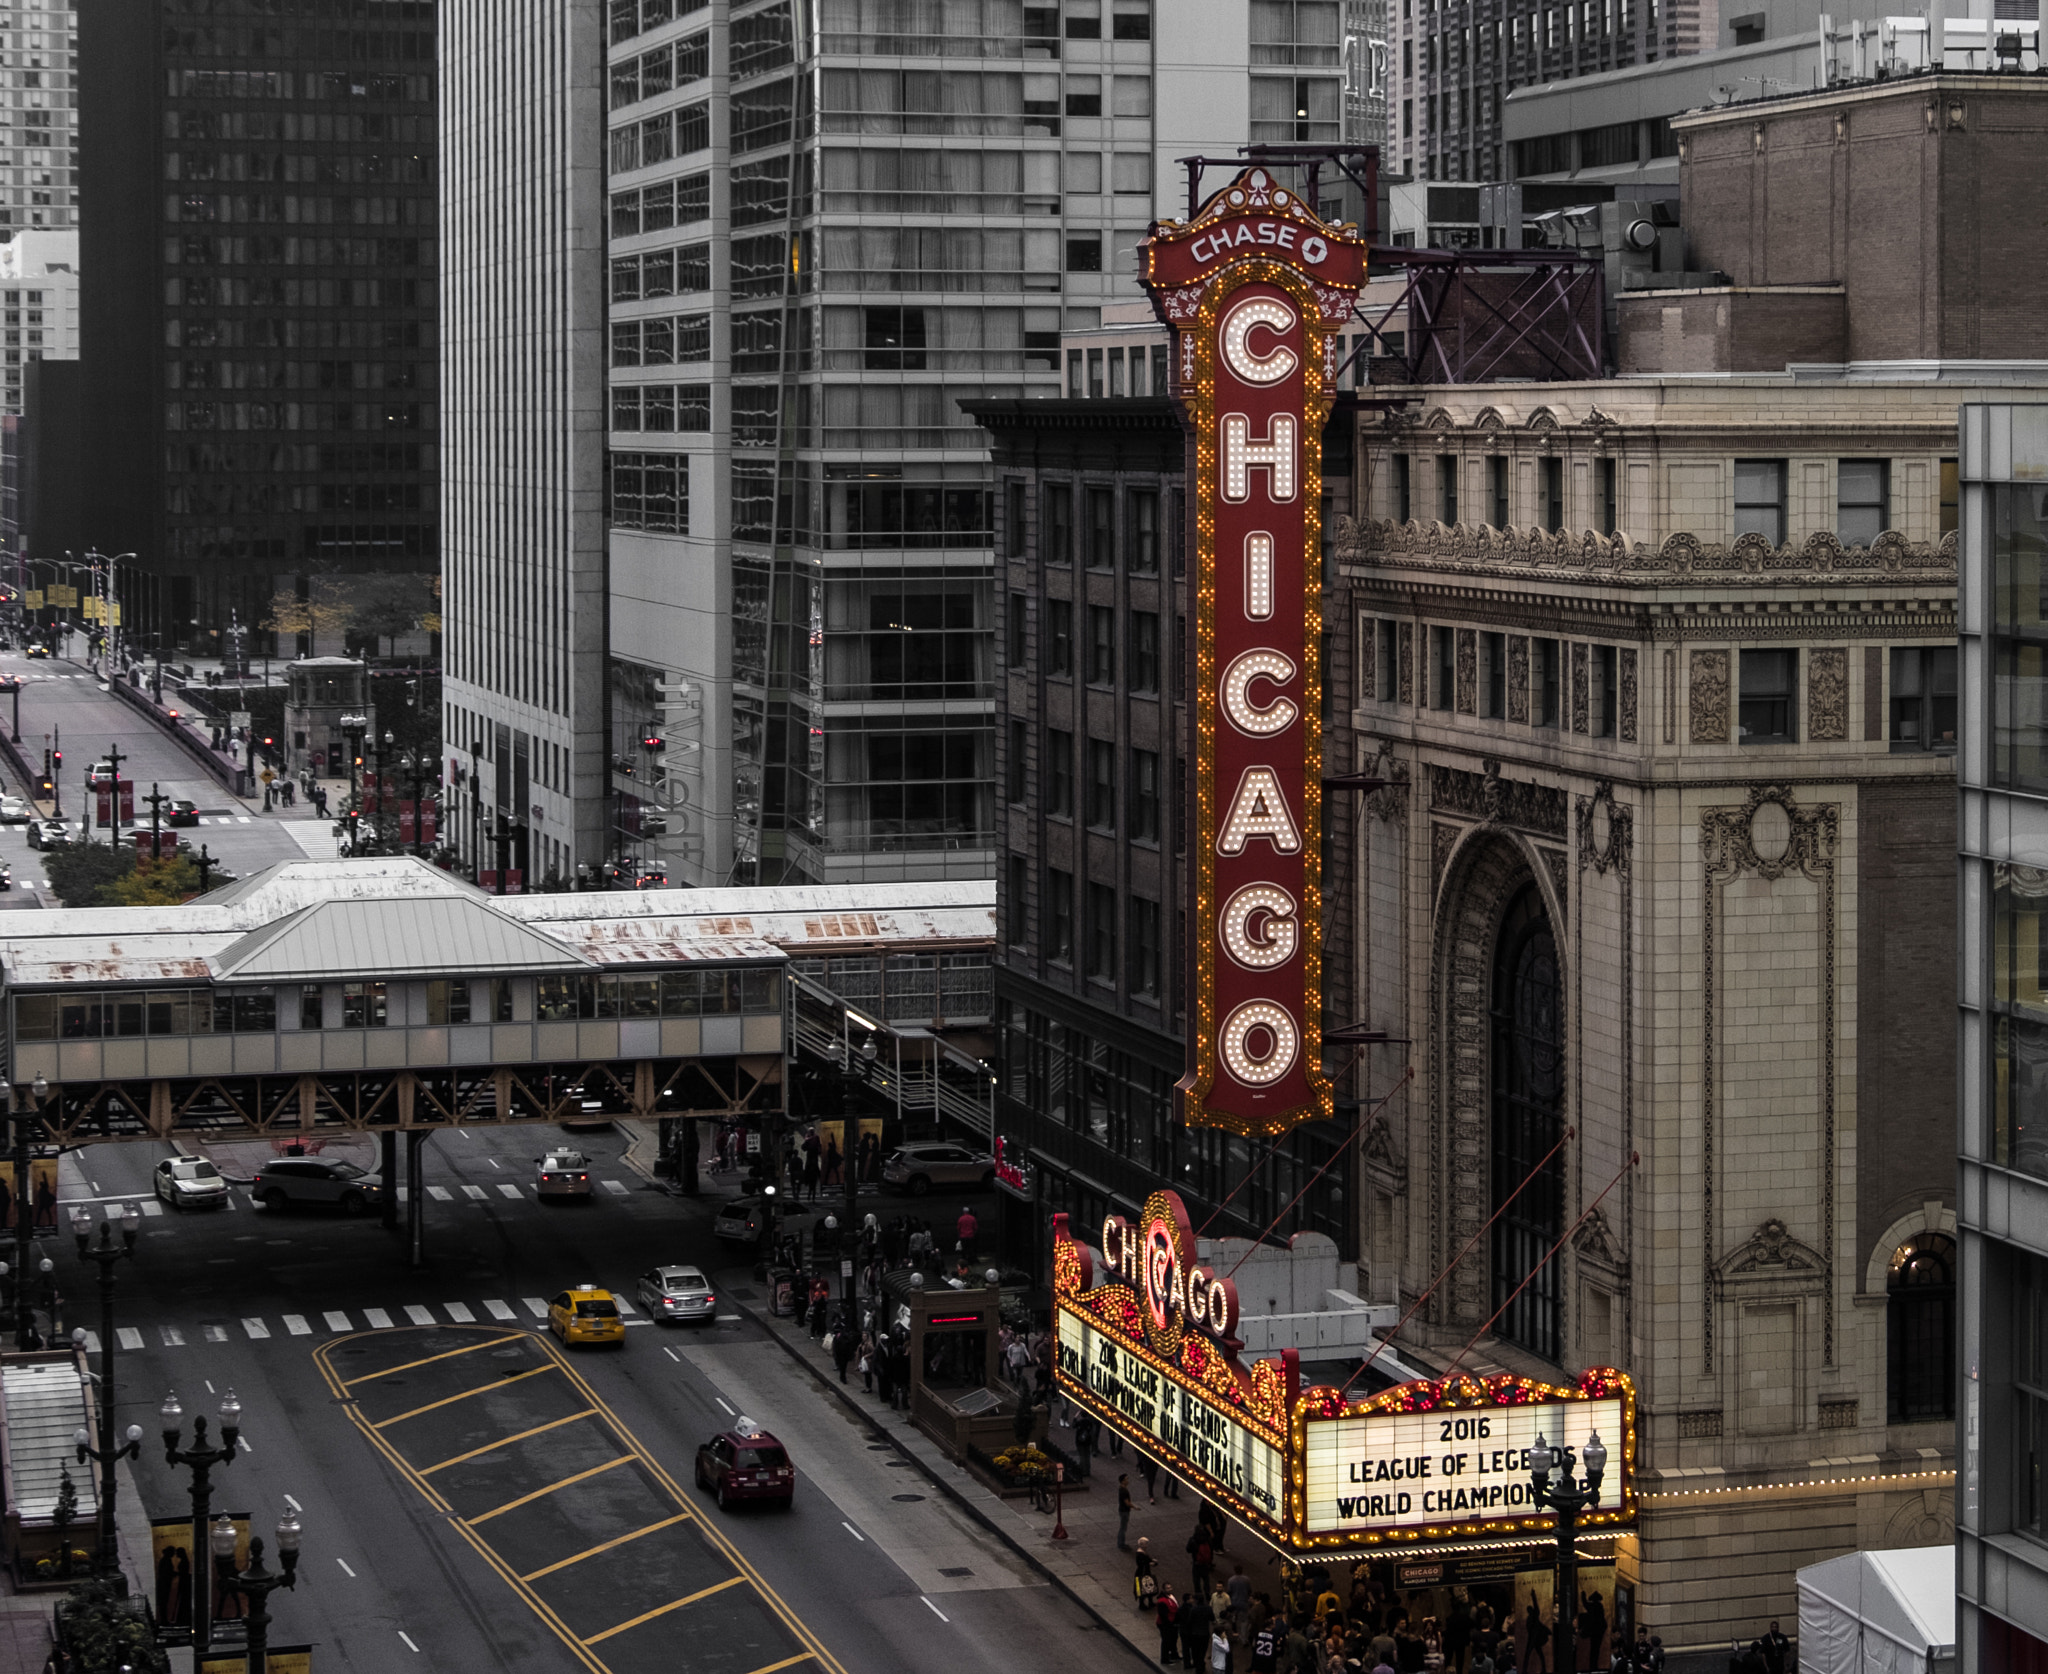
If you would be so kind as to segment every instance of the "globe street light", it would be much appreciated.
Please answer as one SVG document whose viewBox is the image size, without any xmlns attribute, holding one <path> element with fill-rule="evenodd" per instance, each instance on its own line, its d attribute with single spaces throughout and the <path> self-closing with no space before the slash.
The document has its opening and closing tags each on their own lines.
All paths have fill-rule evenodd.
<svg viewBox="0 0 2048 1674">
<path fill-rule="evenodd" d="M 34 1344 L 33 1298 L 27 1281 L 33 1244 L 30 1141 L 33 1125 L 50 1090 L 46 1078 L 38 1072 L 30 1089 L 30 1105 L 25 1111 L 17 1107 L 14 1087 L 0 1075 L 0 1107 L 13 1124 L 14 1178 L 17 1259 L 16 1314 L 16 1348 L 27 1353 Z"/>
<path fill-rule="evenodd" d="M 1557 1545 L 1556 1572 L 1556 1628 L 1554 1639 L 1559 1651 L 1553 1664 L 1554 1674 L 1577 1674 L 1576 1619 L 1578 1611 L 1576 1529 L 1579 1516 L 1597 1504 L 1608 1454 L 1596 1431 L 1590 1434 L 1581 1453 L 1584 1470 L 1583 1487 L 1574 1481 L 1574 1451 L 1568 1446 L 1551 1447 L 1541 1432 L 1528 1452 L 1533 1503 L 1554 1510 Z M 1557 1484 L 1549 1482 L 1553 1469 L 1559 1474 Z"/>
<path fill-rule="evenodd" d="M 79 1255 L 98 1264 L 101 1307 L 101 1356 L 98 1448 L 89 1447 L 83 1429 L 78 1434 L 78 1458 L 82 1465 L 89 1456 L 101 1464 L 99 1507 L 99 1570 L 103 1577 L 119 1575 L 115 1513 L 117 1461 L 138 1455 L 143 1431 L 132 1425 L 124 1442 L 117 1444 L 114 1434 L 116 1396 L 114 1376 L 115 1331 L 113 1305 L 115 1264 L 134 1256 L 141 1216 L 135 1204 L 112 1206 L 99 1226 L 98 1241 L 94 1242 L 91 1214 L 82 1209 L 73 1210 L 72 1222 Z M 83 1328 L 74 1334 L 74 1341 L 83 1348 Z"/>
<path fill-rule="evenodd" d="M 233 1576 L 234 1586 L 253 1600 L 247 1622 L 247 1674 L 267 1674 L 268 1595 L 279 1588 L 295 1588 L 302 1528 L 296 1513 L 288 1507 L 276 1527 L 275 1538 L 282 1569 L 274 1573 L 263 1562 L 264 1544 L 260 1536 L 249 1540 L 249 1567 Z M 224 1515 L 210 1530 L 211 1550 L 216 1560 L 231 1566 L 236 1555 L 237 1531 Z"/>
<path fill-rule="evenodd" d="M 160 1409 L 167 1463 L 191 1469 L 192 1537 L 191 1576 L 192 1644 L 197 1654 L 211 1649 L 212 1564 L 209 1557 L 211 1473 L 213 1467 L 231 1464 L 236 1456 L 242 1408 L 231 1387 L 219 1407 L 219 1430 L 222 1446 L 208 1445 L 206 1420 L 202 1415 L 193 1420 L 193 1446 L 181 1450 L 184 1414 L 175 1392 L 168 1393 Z"/>
</svg>

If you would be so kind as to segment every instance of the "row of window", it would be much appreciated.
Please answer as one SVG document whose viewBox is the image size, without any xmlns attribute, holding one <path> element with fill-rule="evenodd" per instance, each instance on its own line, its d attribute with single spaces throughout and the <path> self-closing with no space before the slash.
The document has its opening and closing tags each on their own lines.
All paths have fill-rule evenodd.
<svg viewBox="0 0 2048 1674">
<path fill-rule="evenodd" d="M 704 172 L 644 188 L 616 193 L 611 196 L 611 234 L 615 239 L 662 231 L 676 226 L 689 225 L 709 218 L 709 176 Z"/>
<path fill-rule="evenodd" d="M 707 312 L 666 317 L 648 317 L 614 322 L 611 328 L 612 365 L 620 367 L 696 363 L 710 360 L 711 317 Z"/>
<path fill-rule="evenodd" d="M 1065 729 L 1047 728 L 1044 737 L 1042 809 L 1048 817 L 1070 820 L 1076 816 L 1076 765 L 1083 770 L 1081 817 L 1087 828 L 1114 835 L 1121 816 L 1127 840 L 1155 846 L 1161 841 L 1162 815 L 1168 793 L 1161 754 L 1145 749 L 1130 749 L 1121 780 L 1117 747 L 1109 741 L 1085 738 L 1086 759 L 1077 764 L 1075 734 Z M 1022 806 L 1028 799 L 1027 749 L 1030 724 L 1015 718 L 1009 722 L 1005 795 L 1010 804 Z M 1176 848 L 1180 842 L 1180 823 L 1176 806 Z"/>
<path fill-rule="evenodd" d="M 611 426 L 614 431 L 665 433 L 707 433 L 711 425 L 711 393 L 709 384 L 637 384 L 613 386 L 611 405 Z"/>
<path fill-rule="evenodd" d="M 687 86 L 708 76 L 709 34 L 700 33 L 641 54 L 614 61 L 610 67 L 611 107 L 616 109 Z"/>
<path fill-rule="evenodd" d="M 171 431 L 270 430 L 401 431 L 431 427 L 435 416 L 433 406 L 416 403 L 363 404 L 278 402 L 203 402 L 168 402 L 164 409 L 164 427 Z"/>
<path fill-rule="evenodd" d="M 169 137 L 182 141 L 239 140 L 255 141 L 432 144 L 437 137 L 434 118 L 379 114 L 313 113 L 271 113 L 249 110 L 212 111 L 185 109 L 165 113 Z"/>
<path fill-rule="evenodd" d="M 438 369 L 435 361 L 283 361 L 212 359 L 168 361 L 165 370 L 168 389 L 226 389 L 361 390 L 410 388 L 434 385 Z M 41 333 L 30 333 L 31 342 L 41 341 Z"/>
<path fill-rule="evenodd" d="M 1149 346 L 1091 348 L 1085 351 L 1086 382 L 1083 378 L 1084 350 L 1068 350 L 1066 367 L 1067 395 L 1070 399 L 1090 399 L 1163 396 L 1169 394 L 1167 348 L 1162 344 Z"/>
<path fill-rule="evenodd" d="M 305 154 L 262 152 L 171 151 L 165 154 L 163 173 L 165 179 L 192 181 L 263 181 L 348 184 L 367 183 L 423 183 L 432 179 L 431 159 L 416 155 L 389 155 Z"/>
<path fill-rule="evenodd" d="M 609 13 L 610 37 L 613 44 L 619 44 L 640 34 L 654 30 L 703 8 L 709 0 L 610 0 Z"/>
<path fill-rule="evenodd" d="M 437 206 L 431 196 L 395 197 L 205 193 L 166 194 L 163 209 L 164 221 L 184 224 L 435 225 Z"/>
<path fill-rule="evenodd" d="M 1163 507 L 1160 489 L 1124 489 L 1122 528 L 1118 527 L 1118 492 L 1113 488 L 1084 485 L 1080 488 L 1082 525 L 1075 527 L 1076 487 L 1065 483 L 1049 483 L 1042 486 L 1037 551 L 1042 563 L 1066 565 L 1075 560 L 1077 536 L 1087 569 L 1114 569 L 1120 549 L 1125 567 L 1131 574 L 1152 575 L 1159 572 L 1163 536 L 1170 535 L 1176 575 L 1183 569 L 1178 527 L 1182 497 L 1175 491 Z M 1006 484 L 1005 552 L 1008 557 L 1023 558 L 1027 547 L 1026 484 L 1016 479 Z M 1020 613 L 1013 612 L 1012 634 L 1022 633 Z M 1173 530 L 1162 529 L 1162 510 L 1173 518 Z"/>
<path fill-rule="evenodd" d="M 700 103 L 615 127 L 610 134 L 611 169 L 615 174 L 689 155 L 709 147 L 709 105 Z"/>
<path fill-rule="evenodd" d="M 1132 695 L 1156 695 L 1160 688 L 1161 666 L 1160 617 L 1152 612 L 1132 611 L 1127 620 L 1125 682 Z M 1076 671 L 1075 602 L 1054 597 L 1044 602 L 1044 626 L 1041 643 L 1044 672 L 1051 678 L 1072 678 Z M 1112 686 L 1116 683 L 1117 639 L 1113 607 L 1089 605 L 1086 609 L 1085 680 L 1089 685 Z M 1025 670 L 1025 594 L 1011 593 L 1006 664 L 1014 673 Z M 1185 618 L 1176 618 L 1177 637 Z"/>
<path fill-rule="evenodd" d="M 710 287 L 710 248 L 707 242 L 613 258 L 611 264 L 611 293 L 614 303 L 708 291 Z"/>
<path fill-rule="evenodd" d="M 1116 985 L 1120 976 L 1132 995 L 1155 999 L 1160 995 L 1164 947 L 1161 904 L 1135 894 L 1120 898 L 1114 886 L 1090 882 L 1086 887 L 1085 918 L 1077 925 L 1074 874 L 1059 867 L 1045 868 L 1039 950 L 1053 964 L 1074 967 L 1079 946 L 1081 971 L 1090 981 Z M 1029 862 L 1023 855 L 1008 855 L 1008 933 L 1011 944 L 1022 947 L 1027 937 L 1025 904 Z M 1120 972 L 1118 959 L 1120 918 L 1125 961 Z"/>
<path fill-rule="evenodd" d="M 293 265 L 328 268 L 356 265 L 388 268 L 415 267 L 434 260 L 435 240 L 411 238 L 211 237 L 184 235 L 165 238 L 162 258 L 170 266 Z"/>
<path fill-rule="evenodd" d="M 610 456 L 610 523 L 615 527 L 661 533 L 687 533 L 689 529 L 689 468 L 687 455 L 614 451 Z"/>
<path fill-rule="evenodd" d="M 272 348 L 413 349 L 434 347 L 432 323 L 415 320 L 360 320 L 328 318 L 284 318 L 260 316 L 252 319 L 170 318 L 165 321 L 165 345 L 172 347 L 213 348 Z M 7 323 L 16 323 L 13 313 L 7 314 Z M 29 323 L 34 324 L 39 317 L 32 312 Z"/>
<path fill-rule="evenodd" d="M 165 449 L 165 469 L 171 473 L 188 472 L 211 475 L 235 472 L 298 472 L 388 474 L 436 469 L 435 448 L 418 444 L 370 444 L 356 445 L 211 442 L 171 445 Z"/>
<path fill-rule="evenodd" d="M 259 308 L 416 308 L 422 305 L 421 283 L 416 279 L 315 279 L 172 275 L 164 280 L 166 302 L 168 306 Z M 431 301 L 431 280 L 425 299 Z"/>
<path fill-rule="evenodd" d="M 166 72 L 167 93 L 173 98 L 214 98 L 244 101 L 257 99 L 300 100 L 371 100 L 388 103 L 430 104 L 433 98 L 434 76 L 340 71 L 273 72 L 169 68 Z"/>
</svg>

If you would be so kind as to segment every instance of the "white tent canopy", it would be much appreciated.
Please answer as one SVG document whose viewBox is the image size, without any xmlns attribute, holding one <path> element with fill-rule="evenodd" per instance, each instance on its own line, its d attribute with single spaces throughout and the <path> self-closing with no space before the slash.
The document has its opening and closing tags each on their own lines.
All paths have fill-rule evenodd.
<svg viewBox="0 0 2048 1674">
<path fill-rule="evenodd" d="M 1803 1674 L 1939 1674 L 1955 1665 L 1955 1551 L 1953 1545 L 1872 1552 L 1856 1552 L 1799 1570 L 1799 1664 Z"/>
</svg>

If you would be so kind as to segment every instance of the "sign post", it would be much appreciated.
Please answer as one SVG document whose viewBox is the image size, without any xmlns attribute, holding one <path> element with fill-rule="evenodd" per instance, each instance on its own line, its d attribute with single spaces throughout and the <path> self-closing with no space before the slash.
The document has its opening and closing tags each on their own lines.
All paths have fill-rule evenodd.
<svg viewBox="0 0 2048 1674">
<path fill-rule="evenodd" d="M 1262 166 L 1247 167 L 1186 222 L 1158 222 L 1142 245 L 1144 281 L 1160 318 L 1174 334 L 1173 387 L 1189 433 L 1188 479 L 1193 487 L 1193 779 L 1190 811 L 1189 1061 L 1183 1083 L 1186 1122 L 1268 1136 L 1332 1114 L 1334 1093 L 1321 1065 L 1321 432 L 1333 399 L 1339 340 L 1366 276 L 1367 244 L 1352 227 L 1331 225 Z"/>
</svg>

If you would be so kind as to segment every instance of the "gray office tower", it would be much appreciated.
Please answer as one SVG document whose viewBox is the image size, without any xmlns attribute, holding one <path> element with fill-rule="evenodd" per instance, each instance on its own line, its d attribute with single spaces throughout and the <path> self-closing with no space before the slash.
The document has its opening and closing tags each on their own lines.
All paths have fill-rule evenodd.
<svg viewBox="0 0 2048 1674">
<path fill-rule="evenodd" d="M 1246 142 L 1342 139 L 1349 15 L 1338 0 L 1182 0 L 1156 16 L 1152 0 L 606 0 L 521 0 L 488 9 L 457 0 L 443 9 L 448 741 L 459 773 L 481 766 L 482 825 L 513 832 L 502 852 L 536 879 L 585 867 L 621 882 L 877 881 L 989 876 L 993 866 L 994 528 L 988 443 L 958 401 L 1059 393 L 1059 334 L 1097 324 L 1106 301 L 1135 299 L 1135 248 L 1155 213 L 1185 213 L 1180 155 L 1229 153 Z"/>
</svg>

